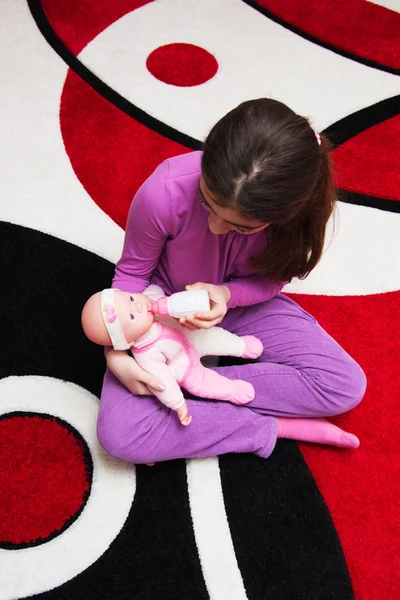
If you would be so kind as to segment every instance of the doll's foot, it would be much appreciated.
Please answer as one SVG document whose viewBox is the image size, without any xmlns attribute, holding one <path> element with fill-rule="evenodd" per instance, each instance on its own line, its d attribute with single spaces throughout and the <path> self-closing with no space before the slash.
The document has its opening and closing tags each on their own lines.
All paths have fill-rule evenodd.
<svg viewBox="0 0 400 600">
<path fill-rule="evenodd" d="M 240 380 L 236 380 L 232 383 L 234 383 L 235 387 L 230 400 L 233 404 L 237 404 L 239 405 L 246 404 L 254 399 L 255 391 L 253 387 L 250 383 Z"/>
<path fill-rule="evenodd" d="M 242 335 L 242 339 L 245 343 L 245 349 L 241 357 L 244 358 L 249 358 L 253 359 L 258 358 L 261 354 L 263 350 L 263 345 L 261 341 L 256 337 L 251 335 L 243 336 Z"/>
</svg>

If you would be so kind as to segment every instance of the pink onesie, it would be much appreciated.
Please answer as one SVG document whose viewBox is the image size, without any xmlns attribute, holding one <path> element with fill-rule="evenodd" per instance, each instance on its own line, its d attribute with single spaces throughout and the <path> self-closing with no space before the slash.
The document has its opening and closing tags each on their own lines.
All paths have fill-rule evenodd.
<svg viewBox="0 0 400 600">
<path fill-rule="evenodd" d="M 201 356 L 249 356 L 246 338 L 240 337 L 227 331 L 220 327 L 214 327 L 210 329 L 190 330 L 171 317 L 157 318 L 149 330 L 131 348 L 134 358 L 143 369 L 160 379 L 166 387 L 165 391 L 153 391 L 157 398 L 168 408 L 176 410 L 185 404 L 185 399 L 180 386 L 197 396 L 228 401 L 238 404 L 245 404 L 254 398 L 254 390 L 251 384 L 240 380 L 231 380 L 203 366 L 200 360 Z M 164 296 L 162 289 L 151 284 L 143 293 L 153 300 Z M 255 357 L 261 353 L 263 345 L 259 342 L 257 348 L 252 348 Z"/>
</svg>

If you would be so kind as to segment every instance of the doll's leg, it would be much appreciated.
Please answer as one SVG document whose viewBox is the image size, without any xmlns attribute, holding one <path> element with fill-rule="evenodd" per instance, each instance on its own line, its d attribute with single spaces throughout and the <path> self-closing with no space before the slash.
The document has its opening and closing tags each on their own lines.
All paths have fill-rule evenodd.
<svg viewBox="0 0 400 600">
<path fill-rule="evenodd" d="M 263 348 L 262 342 L 255 337 L 249 335 L 241 337 L 226 330 L 221 327 L 214 327 L 207 330 L 203 329 L 184 332 L 198 352 L 200 356 L 227 356 L 247 358 L 256 358 L 261 355 Z"/>
<path fill-rule="evenodd" d="M 189 413 L 193 418 L 189 427 L 182 427 L 174 411 L 165 407 L 153 396 L 133 396 L 129 391 L 108 369 L 105 375 L 101 398 L 97 429 L 99 441 L 106 451 L 114 457 L 134 463 L 145 464 L 180 458 L 201 458 L 230 453 L 254 453 L 265 459 L 270 455 L 275 445 L 277 437 L 277 419 L 259 414 L 243 406 L 237 406 L 228 402 L 187 399 Z"/>
<path fill-rule="evenodd" d="M 210 369 L 204 367 L 199 361 L 195 366 L 194 365 L 179 384 L 193 395 L 203 398 L 228 401 L 237 404 L 245 404 L 254 399 L 254 389 L 252 385 L 244 381 L 236 380 L 232 380 Z"/>
</svg>

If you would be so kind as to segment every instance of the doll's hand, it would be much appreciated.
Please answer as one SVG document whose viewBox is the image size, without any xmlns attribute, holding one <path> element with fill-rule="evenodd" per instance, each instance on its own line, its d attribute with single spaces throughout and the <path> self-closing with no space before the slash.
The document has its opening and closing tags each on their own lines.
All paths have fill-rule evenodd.
<svg viewBox="0 0 400 600">
<path fill-rule="evenodd" d="M 189 425 L 192 420 L 192 417 L 187 415 L 188 411 L 186 401 L 185 404 L 180 408 L 176 410 L 179 419 L 182 425 L 186 426 Z"/>
<path fill-rule="evenodd" d="M 220 323 L 227 312 L 227 304 L 230 299 L 230 291 L 228 287 L 224 285 L 219 285 L 209 284 L 201 282 L 194 283 L 196 284 L 186 286 L 186 290 L 204 289 L 208 291 L 211 307 L 211 311 L 200 313 L 180 319 L 180 323 L 187 326 L 191 324 L 196 328 L 201 328 L 208 329 Z"/>
</svg>

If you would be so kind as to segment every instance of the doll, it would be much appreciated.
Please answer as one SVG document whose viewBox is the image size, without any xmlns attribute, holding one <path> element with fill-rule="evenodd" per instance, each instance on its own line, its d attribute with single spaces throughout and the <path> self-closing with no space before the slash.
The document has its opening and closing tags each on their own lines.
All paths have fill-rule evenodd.
<svg viewBox="0 0 400 600">
<path fill-rule="evenodd" d="M 231 356 L 255 359 L 261 355 L 263 348 L 262 342 L 253 336 L 238 336 L 218 327 L 207 329 L 191 330 L 170 317 L 155 317 L 153 310 L 157 304 L 156 299 L 165 297 L 162 289 L 151 284 L 142 294 L 123 292 L 116 289 L 106 289 L 91 296 L 84 306 L 82 313 L 82 327 L 87 337 L 93 342 L 106 346 L 112 345 L 116 350 L 130 350 L 134 358 L 143 369 L 162 380 L 166 387 L 164 391 L 153 390 L 154 395 L 167 407 L 175 411 L 182 425 L 189 425 L 192 417 L 188 415 L 187 404 L 180 387 L 199 397 L 228 401 L 237 404 L 246 404 L 254 398 L 254 388 L 250 383 L 240 380 L 231 380 L 202 365 L 200 358 L 204 356 Z"/>
</svg>

